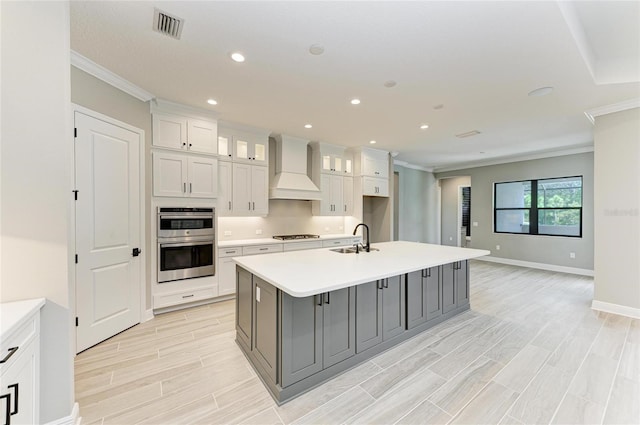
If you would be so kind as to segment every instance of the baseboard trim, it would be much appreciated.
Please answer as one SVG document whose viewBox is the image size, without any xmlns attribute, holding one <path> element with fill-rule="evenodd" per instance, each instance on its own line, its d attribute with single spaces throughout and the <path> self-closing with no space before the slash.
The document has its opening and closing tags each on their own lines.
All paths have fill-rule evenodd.
<svg viewBox="0 0 640 425">
<path fill-rule="evenodd" d="M 640 309 L 622 305 L 605 302 L 601 301 L 593 300 L 592 303 L 592 309 L 605 312 L 629 317 L 633 318 L 640 319 Z"/>
<path fill-rule="evenodd" d="M 594 277 L 594 271 L 589 269 L 575 268 L 542 263 L 531 262 L 497 257 L 489 256 L 475 258 L 478 260 L 510 265 L 540 269 L 550 271 L 566 273 Z"/>
<path fill-rule="evenodd" d="M 79 403 L 75 402 L 70 415 L 63 417 L 47 423 L 47 425 L 80 425 L 81 421 L 81 417 L 79 415 Z"/>
<path fill-rule="evenodd" d="M 149 321 L 150 320 L 154 318 L 154 314 L 153 309 L 149 309 L 147 310 L 146 310 L 143 318 L 143 322 Z"/>
</svg>

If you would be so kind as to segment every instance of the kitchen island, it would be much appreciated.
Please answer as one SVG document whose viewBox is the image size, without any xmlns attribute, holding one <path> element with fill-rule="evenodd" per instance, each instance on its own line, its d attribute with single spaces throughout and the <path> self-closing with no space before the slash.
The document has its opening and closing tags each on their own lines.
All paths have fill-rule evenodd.
<svg viewBox="0 0 640 425">
<path fill-rule="evenodd" d="M 387 242 L 372 245 L 372 252 L 343 253 L 330 249 L 324 249 L 233 258 L 236 263 L 236 341 L 277 402 L 282 403 L 308 390 L 377 354 L 469 308 L 469 284 L 468 259 L 489 255 L 489 251 L 409 242 Z"/>
</svg>

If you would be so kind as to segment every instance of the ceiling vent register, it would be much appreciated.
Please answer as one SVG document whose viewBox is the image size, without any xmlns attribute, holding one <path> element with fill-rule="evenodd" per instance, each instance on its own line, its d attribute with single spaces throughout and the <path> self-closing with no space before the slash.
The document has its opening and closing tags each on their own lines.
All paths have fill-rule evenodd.
<svg viewBox="0 0 640 425">
<path fill-rule="evenodd" d="M 180 39 L 184 23 L 183 19 L 170 15 L 158 9 L 154 9 L 154 16 L 153 29 L 156 31 L 176 39 Z"/>
</svg>

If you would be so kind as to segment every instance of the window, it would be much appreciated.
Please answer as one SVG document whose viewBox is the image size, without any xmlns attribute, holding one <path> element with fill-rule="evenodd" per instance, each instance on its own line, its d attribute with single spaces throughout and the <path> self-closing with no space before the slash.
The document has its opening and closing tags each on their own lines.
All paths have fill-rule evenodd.
<svg viewBox="0 0 640 425">
<path fill-rule="evenodd" d="M 512 182 L 495 183 L 494 210 L 494 232 L 499 233 L 506 233 L 582 237 L 582 176 Z"/>
</svg>

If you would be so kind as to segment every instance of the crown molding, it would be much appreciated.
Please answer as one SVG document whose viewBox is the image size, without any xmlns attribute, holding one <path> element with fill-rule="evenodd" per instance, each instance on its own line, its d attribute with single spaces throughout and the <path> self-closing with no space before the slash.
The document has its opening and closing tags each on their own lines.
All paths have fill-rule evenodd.
<svg viewBox="0 0 640 425">
<path fill-rule="evenodd" d="M 523 155 L 499 158 L 491 160 L 472 162 L 463 164 L 453 165 L 435 169 L 434 172 L 439 173 L 466 169 L 503 164 L 517 162 L 563 156 L 592 152 L 594 151 L 594 146 L 583 146 L 579 147 L 560 150 L 534 153 Z"/>
<path fill-rule="evenodd" d="M 640 107 L 640 98 L 635 98 L 613 104 L 600 107 L 589 110 L 584 112 L 587 117 L 593 125 L 595 122 L 595 117 L 609 114 Z"/>
<path fill-rule="evenodd" d="M 433 173 L 433 168 L 426 167 L 409 163 L 405 161 L 399 160 L 395 160 L 394 158 L 393 163 L 394 165 L 403 166 L 401 167 L 419 170 Z"/>
<path fill-rule="evenodd" d="M 168 113 L 180 115 L 192 118 L 197 118 L 206 120 L 217 119 L 220 115 L 219 113 L 214 111 L 182 104 L 159 98 L 154 98 L 150 103 L 150 113 Z"/>
<path fill-rule="evenodd" d="M 124 92 L 144 102 L 146 102 L 156 97 L 155 96 L 143 89 L 87 58 L 72 49 L 70 52 L 70 61 L 71 65 L 99 79 Z"/>
</svg>

